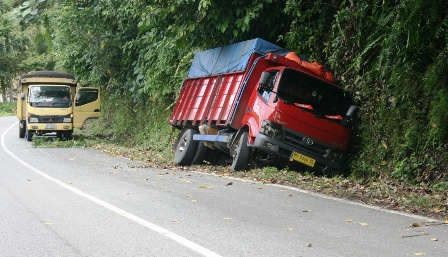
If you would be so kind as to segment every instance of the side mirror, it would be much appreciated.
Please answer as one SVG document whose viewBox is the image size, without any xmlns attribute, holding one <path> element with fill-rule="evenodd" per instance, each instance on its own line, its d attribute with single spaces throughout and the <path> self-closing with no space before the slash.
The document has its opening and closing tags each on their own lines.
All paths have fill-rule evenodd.
<svg viewBox="0 0 448 257">
<path fill-rule="evenodd" d="M 269 72 L 262 72 L 261 76 L 260 77 L 259 84 L 263 86 L 264 86 L 265 84 L 266 86 L 269 81 L 269 79 L 271 75 Z"/>
<path fill-rule="evenodd" d="M 357 106 L 353 105 L 351 105 L 348 110 L 346 114 L 346 116 L 351 117 L 349 118 L 353 118 L 354 117 L 356 113 L 359 109 Z"/>
<path fill-rule="evenodd" d="M 22 92 L 20 95 L 22 101 L 25 100 L 25 93 Z"/>
<path fill-rule="evenodd" d="M 341 124 L 345 126 L 353 126 L 354 124 L 354 117 L 359 109 L 360 108 L 354 105 L 351 105 L 348 110 L 345 117 L 341 120 Z"/>
</svg>

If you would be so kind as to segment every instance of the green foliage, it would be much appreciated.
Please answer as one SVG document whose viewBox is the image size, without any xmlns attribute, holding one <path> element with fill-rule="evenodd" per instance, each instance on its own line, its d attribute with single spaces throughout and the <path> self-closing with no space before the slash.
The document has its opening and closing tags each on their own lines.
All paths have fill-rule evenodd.
<svg viewBox="0 0 448 257">
<path fill-rule="evenodd" d="M 436 97 L 432 100 L 431 107 L 432 107 L 429 113 L 430 130 L 429 133 L 429 140 L 433 140 L 440 143 L 446 142 L 448 127 L 448 88 L 443 88 L 438 91 Z"/>
<path fill-rule="evenodd" d="M 17 113 L 15 113 L 16 107 L 16 103 L 14 102 L 0 102 L 0 117 L 7 116 L 13 116 Z"/>
</svg>

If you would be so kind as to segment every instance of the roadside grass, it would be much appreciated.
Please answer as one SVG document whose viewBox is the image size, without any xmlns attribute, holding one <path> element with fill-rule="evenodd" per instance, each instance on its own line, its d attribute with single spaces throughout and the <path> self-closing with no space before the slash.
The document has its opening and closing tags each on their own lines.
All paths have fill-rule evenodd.
<svg viewBox="0 0 448 257">
<path fill-rule="evenodd" d="M 72 140 L 61 140 L 57 138 L 45 137 L 40 137 L 34 136 L 32 142 L 32 146 L 36 148 L 83 148 L 88 147 L 88 142 L 82 138 L 75 138 Z"/>
<path fill-rule="evenodd" d="M 16 103 L 14 102 L 0 102 L 0 117 L 12 116 L 16 115 Z"/>
<path fill-rule="evenodd" d="M 138 168 L 154 167 L 163 169 L 197 171 L 223 176 L 230 176 L 259 182 L 263 184 L 279 184 L 330 196 L 347 199 L 365 204 L 378 206 L 387 209 L 401 211 L 435 218 L 448 224 L 448 183 L 443 181 L 432 185 L 413 185 L 391 177 L 385 177 L 369 180 L 358 179 L 354 177 L 346 177 L 342 175 L 323 176 L 312 172 L 298 166 L 287 166 L 283 169 L 272 166 L 253 166 L 248 171 L 232 172 L 229 164 L 224 161 L 217 165 L 211 165 L 209 161 L 201 165 L 187 166 L 181 167 L 174 164 L 174 153 L 171 146 L 174 142 L 175 135 L 170 136 L 167 141 L 161 141 L 148 147 L 148 145 L 133 145 L 109 135 L 102 130 L 96 121 L 92 121 L 85 130 L 75 130 L 73 140 L 65 141 L 37 138 L 33 139 L 33 147 L 91 147 L 111 155 L 126 157 L 143 163 Z M 156 138 L 161 135 L 152 135 Z M 159 133 L 167 133 L 162 131 Z"/>
</svg>

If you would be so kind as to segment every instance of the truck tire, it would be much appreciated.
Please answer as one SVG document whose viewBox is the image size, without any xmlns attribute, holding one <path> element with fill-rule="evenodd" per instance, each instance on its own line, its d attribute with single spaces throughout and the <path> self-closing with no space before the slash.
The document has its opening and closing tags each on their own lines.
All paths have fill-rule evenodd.
<svg viewBox="0 0 448 257">
<path fill-rule="evenodd" d="M 65 141 L 66 140 L 72 140 L 73 138 L 73 131 L 71 130 L 69 131 L 63 131 L 61 136 L 61 140 Z"/>
<path fill-rule="evenodd" d="M 247 146 L 248 138 L 248 132 L 243 132 L 240 136 L 237 142 L 237 145 L 234 146 L 233 159 L 231 170 L 234 171 L 244 170 L 246 168 L 249 158 L 249 147 Z"/>
<path fill-rule="evenodd" d="M 19 138 L 24 138 L 25 136 L 26 130 L 25 125 L 26 127 L 26 123 L 24 122 L 20 122 L 22 126 L 19 125 Z"/>
<path fill-rule="evenodd" d="M 207 155 L 208 147 L 205 146 L 203 141 L 198 141 L 198 146 L 194 156 L 191 162 L 191 166 L 192 165 L 202 164 L 205 159 L 206 155 Z"/>
<path fill-rule="evenodd" d="M 186 129 L 179 135 L 180 139 L 179 139 L 176 147 L 175 156 L 175 164 L 183 166 L 190 165 L 196 152 L 198 145 L 198 141 L 194 141 L 193 139 L 193 135 L 199 133 L 193 129 L 189 128 L 190 129 Z"/>
<path fill-rule="evenodd" d="M 33 137 L 33 135 L 34 133 L 26 128 L 26 137 L 28 142 L 31 142 Z"/>
</svg>

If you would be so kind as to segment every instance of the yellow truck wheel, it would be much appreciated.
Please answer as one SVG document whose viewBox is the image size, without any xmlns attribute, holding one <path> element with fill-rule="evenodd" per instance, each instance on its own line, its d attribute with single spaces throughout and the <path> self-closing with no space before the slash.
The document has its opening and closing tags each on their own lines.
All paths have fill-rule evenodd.
<svg viewBox="0 0 448 257">
<path fill-rule="evenodd" d="M 26 129 L 26 133 L 27 141 L 30 142 L 32 141 L 33 136 L 34 132 L 30 131 L 31 130 Z"/>
<path fill-rule="evenodd" d="M 23 138 L 25 137 L 26 127 L 25 129 L 26 123 L 27 122 L 22 122 L 24 121 L 20 122 L 19 127 L 19 138 Z"/>
</svg>

